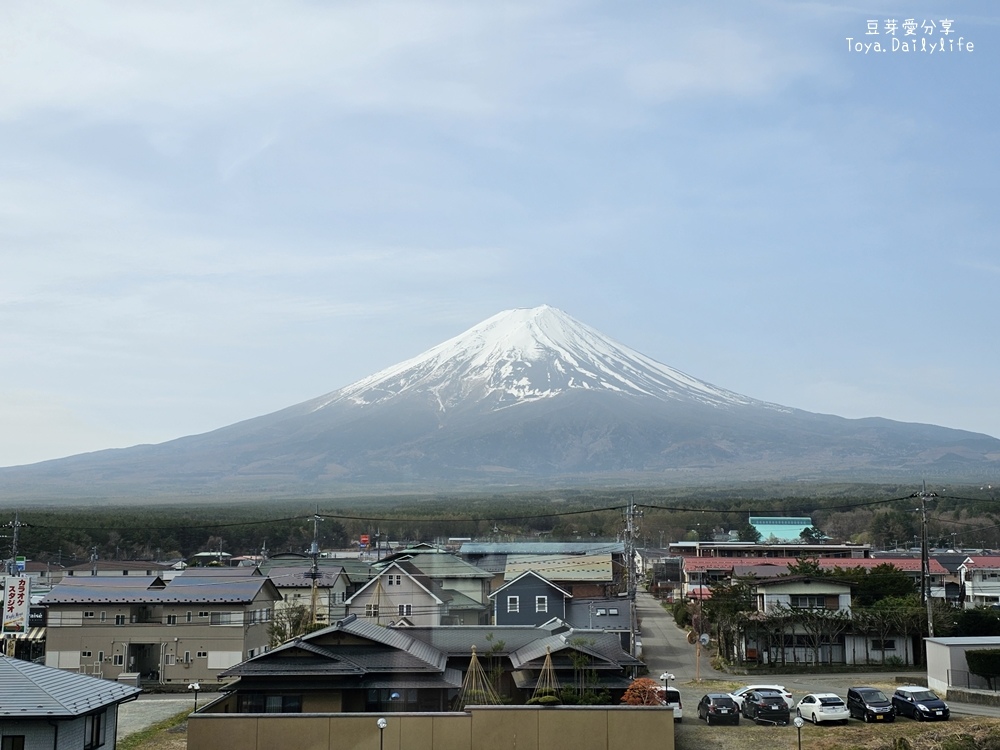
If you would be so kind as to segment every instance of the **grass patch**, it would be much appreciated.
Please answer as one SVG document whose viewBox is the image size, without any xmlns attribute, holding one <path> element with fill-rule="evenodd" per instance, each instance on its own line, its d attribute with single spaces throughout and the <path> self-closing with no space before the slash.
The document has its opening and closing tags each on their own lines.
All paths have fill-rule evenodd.
<svg viewBox="0 0 1000 750">
<path fill-rule="evenodd" d="M 185 710 L 173 716 L 125 738 L 117 742 L 117 750 L 156 750 L 156 748 L 165 747 L 170 743 L 163 742 L 163 735 L 175 730 L 186 722 L 192 710 Z M 186 739 L 185 739 L 182 746 L 186 746 Z"/>
</svg>

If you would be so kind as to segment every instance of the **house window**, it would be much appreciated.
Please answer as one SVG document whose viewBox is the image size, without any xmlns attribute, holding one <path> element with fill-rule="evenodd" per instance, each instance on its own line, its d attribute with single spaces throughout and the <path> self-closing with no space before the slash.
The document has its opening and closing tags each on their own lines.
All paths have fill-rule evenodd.
<svg viewBox="0 0 1000 750">
<path fill-rule="evenodd" d="M 127 576 L 129 573 L 129 571 L 127 570 L 123 570 L 123 576 Z"/>
<path fill-rule="evenodd" d="M 793 608 L 819 608 L 821 609 L 826 607 L 826 597 L 823 595 L 790 595 L 790 606 Z"/>
<path fill-rule="evenodd" d="M 126 615 L 115 615 L 115 626 L 126 625 Z"/>
<path fill-rule="evenodd" d="M 205 618 L 209 617 L 209 612 L 207 611 L 199 611 L 198 613 L 198 617 L 201 618 Z"/>
<path fill-rule="evenodd" d="M 185 651 L 184 654 L 183 658 L 183 662 L 186 664 L 190 664 L 191 660 L 191 652 L 189 651 Z"/>
<path fill-rule="evenodd" d="M 177 614 L 171 614 L 166 616 L 166 625 L 177 625 Z"/>
<path fill-rule="evenodd" d="M 895 639 L 889 639 L 885 640 L 879 639 L 873 639 L 872 644 L 873 650 L 880 651 L 892 651 L 896 650 Z"/>
<path fill-rule="evenodd" d="M 398 586 L 401 585 L 401 575 L 395 575 L 391 574 L 386 576 L 387 580 L 387 585 L 394 585 Z"/>
<path fill-rule="evenodd" d="M 398 607 L 398 615 L 402 617 L 408 617 L 412 615 L 412 604 L 399 604 Z"/>
<path fill-rule="evenodd" d="M 615 616 L 619 615 L 619 609 L 617 608 L 609 608 L 608 613 L 609 611 L 609 615 Z"/>
<path fill-rule="evenodd" d="M 607 611 L 606 608 L 598 608 L 595 613 L 598 616 L 603 616 L 607 615 Z"/>
<path fill-rule="evenodd" d="M 173 654 L 165 654 L 164 658 L 166 666 L 171 666 L 175 665 L 176 661 L 176 656 Z"/>
<path fill-rule="evenodd" d="M 239 695 L 238 712 L 243 713 L 301 713 L 302 707 L 302 695 L 270 695 L 259 693 Z"/>
<path fill-rule="evenodd" d="M 365 617 L 377 618 L 379 615 L 379 608 L 378 604 L 366 604 L 365 607 Z"/>
<path fill-rule="evenodd" d="M 124 655 L 117 653 L 113 655 L 113 666 L 124 666 Z"/>
<path fill-rule="evenodd" d="M 97 661 L 102 662 L 103 664 L 105 657 L 105 652 L 103 651 L 99 651 L 98 654 Z"/>
<path fill-rule="evenodd" d="M 88 650 L 86 651 L 81 651 L 81 658 L 89 658 L 92 656 L 92 652 Z"/>
<path fill-rule="evenodd" d="M 547 613 L 547 596 L 536 596 L 535 601 L 536 613 Z"/>
<path fill-rule="evenodd" d="M 101 611 L 100 614 L 100 622 L 102 623 L 106 622 L 107 618 L 107 614 L 106 611 Z"/>
<path fill-rule="evenodd" d="M 191 611 L 187 611 L 185 616 L 186 622 L 191 623 L 193 618 Z"/>
<path fill-rule="evenodd" d="M 507 613 L 519 613 L 519 596 L 507 596 Z"/>
<path fill-rule="evenodd" d="M 105 732 L 106 724 L 104 711 L 98 713 L 89 715 L 85 717 L 84 730 L 84 750 L 91 750 L 101 747 L 105 744 Z"/>
<path fill-rule="evenodd" d="M 25 750 L 25 735 L 9 735 L 3 737 L 0 741 L 0 750 Z"/>
<path fill-rule="evenodd" d="M 210 625 L 215 626 L 229 625 L 238 624 L 236 620 L 235 613 L 231 612 L 212 612 L 210 618 Z"/>
<path fill-rule="evenodd" d="M 95 612 L 93 611 L 86 611 L 82 614 L 84 618 L 94 618 L 95 616 Z"/>
<path fill-rule="evenodd" d="M 207 658 L 207 651 L 198 651 L 196 655 L 199 658 Z"/>
</svg>

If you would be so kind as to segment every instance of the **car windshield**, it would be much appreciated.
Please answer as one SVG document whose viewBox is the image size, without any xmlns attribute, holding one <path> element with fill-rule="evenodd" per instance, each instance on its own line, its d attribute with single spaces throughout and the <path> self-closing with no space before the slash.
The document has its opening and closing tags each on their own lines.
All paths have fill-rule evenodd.
<svg viewBox="0 0 1000 750">
<path fill-rule="evenodd" d="M 917 701 L 930 701 L 938 699 L 936 695 L 930 691 L 919 691 L 911 694 L 913 699 Z"/>
<path fill-rule="evenodd" d="M 878 690 L 861 691 L 862 696 L 866 701 L 873 702 L 885 702 L 888 700 L 883 692 Z"/>
</svg>

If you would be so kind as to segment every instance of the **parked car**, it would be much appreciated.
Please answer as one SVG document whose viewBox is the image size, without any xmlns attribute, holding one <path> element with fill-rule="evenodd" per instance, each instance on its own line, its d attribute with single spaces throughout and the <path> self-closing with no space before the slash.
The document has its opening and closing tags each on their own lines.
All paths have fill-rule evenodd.
<svg viewBox="0 0 1000 750">
<path fill-rule="evenodd" d="M 784 686 L 776 685 L 750 685 L 738 689 L 728 694 L 736 702 L 738 707 L 742 710 L 744 697 L 755 690 L 768 690 L 777 691 L 781 693 L 789 709 L 793 708 L 795 703 L 791 693 L 786 690 Z"/>
<path fill-rule="evenodd" d="M 667 707 L 673 709 L 675 723 L 681 722 L 683 717 L 682 701 L 680 691 L 675 688 L 666 688 L 660 687 L 657 691 L 662 704 Z"/>
<path fill-rule="evenodd" d="M 897 689 L 893 695 L 891 701 L 897 715 L 911 717 L 918 721 L 929 720 L 948 720 L 950 716 L 950 710 L 946 702 L 939 698 L 936 694 L 925 687 L 919 686 L 906 686 Z"/>
<path fill-rule="evenodd" d="M 769 689 L 758 689 L 745 695 L 743 703 L 743 716 L 758 723 L 787 724 L 790 718 L 790 710 L 781 691 Z"/>
<path fill-rule="evenodd" d="M 728 694 L 712 693 L 703 696 L 699 702 L 697 710 L 699 719 L 705 720 L 708 725 L 719 723 L 731 723 L 738 726 L 740 720 L 740 709 L 732 698 Z"/>
<path fill-rule="evenodd" d="M 841 721 L 846 723 L 851 716 L 844 700 L 834 693 L 815 693 L 804 696 L 797 705 L 796 714 L 802 718 L 811 721 L 814 725 L 823 722 Z"/>
<path fill-rule="evenodd" d="M 850 716 L 869 722 L 894 722 L 895 712 L 892 702 L 881 690 L 868 686 L 850 687 L 847 694 L 847 704 Z"/>
</svg>

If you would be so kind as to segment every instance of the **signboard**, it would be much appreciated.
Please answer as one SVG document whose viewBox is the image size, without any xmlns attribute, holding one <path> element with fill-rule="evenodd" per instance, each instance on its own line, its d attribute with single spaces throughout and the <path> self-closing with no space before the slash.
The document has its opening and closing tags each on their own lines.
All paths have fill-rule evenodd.
<svg viewBox="0 0 1000 750">
<path fill-rule="evenodd" d="M 369 545 L 370 539 L 369 535 L 363 533 L 360 537 L 360 547 L 365 548 Z"/>
<path fill-rule="evenodd" d="M 3 613 L 2 634 L 23 634 L 27 632 L 28 626 L 28 616 L 30 603 L 29 588 L 29 577 L 6 577 L 4 588 L 5 597 L 3 607 Z"/>
</svg>

